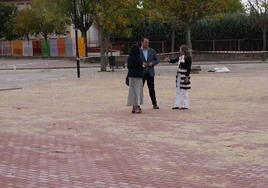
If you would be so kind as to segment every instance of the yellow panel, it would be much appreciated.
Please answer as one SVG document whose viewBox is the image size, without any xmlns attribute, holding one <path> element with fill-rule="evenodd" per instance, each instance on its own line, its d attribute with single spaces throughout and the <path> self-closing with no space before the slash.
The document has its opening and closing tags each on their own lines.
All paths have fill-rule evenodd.
<svg viewBox="0 0 268 188">
<path fill-rule="evenodd" d="M 79 47 L 78 46 L 79 50 L 79 56 L 81 57 L 85 57 L 86 52 L 85 51 L 85 47 L 84 38 L 79 38 L 79 43 L 78 41 Z"/>
</svg>

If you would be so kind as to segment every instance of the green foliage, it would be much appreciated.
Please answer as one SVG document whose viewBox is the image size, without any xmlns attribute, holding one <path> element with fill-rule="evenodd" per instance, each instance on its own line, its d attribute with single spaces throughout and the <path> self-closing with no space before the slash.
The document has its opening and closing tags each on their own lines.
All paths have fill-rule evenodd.
<svg viewBox="0 0 268 188">
<path fill-rule="evenodd" d="M 13 35 L 14 33 L 17 37 L 21 36 L 22 37 L 26 37 L 28 40 L 29 38 L 29 34 L 34 34 L 35 25 L 37 25 L 38 24 L 36 19 L 35 18 L 34 12 L 30 9 L 28 8 L 26 8 L 22 10 L 17 12 L 11 20 L 10 24 L 9 24 L 12 29 Z"/>
<path fill-rule="evenodd" d="M 138 6 L 140 2 L 139 0 L 98 0 L 100 1 L 95 1 L 93 8 L 94 8 L 95 22 L 101 27 L 105 30 L 110 32 L 111 33 L 113 32 L 117 34 L 127 36 L 129 37 L 131 35 L 132 27 L 138 24 L 140 19 L 143 19 L 144 15 L 142 9 L 138 8 Z"/>
<path fill-rule="evenodd" d="M 82 33 L 83 37 L 84 36 L 86 32 L 91 26 L 93 22 L 93 15 L 92 10 L 93 12 L 92 4 L 94 0 L 76 0 L 76 13 L 77 15 L 76 20 L 75 22 L 74 9 L 74 1 L 72 0 L 61 0 L 57 1 L 53 0 L 47 0 L 47 2 L 48 2 L 54 6 L 57 10 L 59 12 L 67 18 L 70 19 L 73 24 L 75 24 L 75 27 L 79 29 Z"/>
<path fill-rule="evenodd" d="M 186 0 L 188 1 L 182 0 L 159 0 L 151 1 L 149 0 L 145 2 L 151 6 L 147 6 L 152 9 L 152 12 L 156 12 L 155 17 L 157 20 L 161 19 L 165 21 L 172 20 L 180 20 L 183 24 L 187 24 L 187 25 L 191 24 L 196 21 L 204 18 L 208 16 L 212 16 L 218 13 L 226 10 L 228 5 L 228 1 L 224 0 L 201 0 L 203 1 L 197 0 Z"/>
<path fill-rule="evenodd" d="M 144 37 L 149 38 L 151 42 L 152 41 L 171 41 L 172 29 L 170 24 L 168 23 L 161 23 L 156 21 L 152 22 L 146 21 L 140 21 L 140 24 L 132 28 L 132 33 L 130 37 L 125 37 L 122 35 L 116 35 L 114 32 L 111 36 L 111 40 L 116 42 L 117 41 L 137 42 L 138 42 Z M 186 42 L 185 36 L 184 32 L 185 32 L 183 27 L 179 27 L 177 30 L 175 41 L 181 44 Z"/>
<path fill-rule="evenodd" d="M 22 37 L 22 35 L 15 34 L 14 31 L 14 26 L 12 22 L 11 21 L 7 23 L 6 26 L 4 34 L 4 38 L 7 40 L 13 40 L 18 39 Z"/>
<path fill-rule="evenodd" d="M 101 56 L 101 71 L 106 71 L 107 57 L 110 37 L 112 33 L 123 36 L 129 37 L 132 32 L 132 28 L 137 24 L 139 20 L 144 18 L 143 9 L 139 8 L 140 0 L 92 0 L 93 9 L 94 21 L 98 29 L 100 38 Z"/>
<path fill-rule="evenodd" d="M 45 0 L 35 0 L 32 5 L 32 13 L 36 21 L 34 27 L 33 25 L 33 30 L 32 32 L 37 34 L 38 33 L 42 34 L 46 39 L 47 35 L 47 34 L 51 33 L 62 34 L 66 33 L 66 25 L 70 23 L 70 20 L 64 16 L 61 12 L 60 13 L 55 5 L 56 4 Z"/>
<path fill-rule="evenodd" d="M 7 3 L 0 3 L 0 38 L 1 38 L 5 36 L 10 35 L 11 38 L 13 38 L 12 33 L 12 29 L 8 24 L 13 16 L 16 12 L 17 11 L 17 7 L 13 4 Z"/>
<path fill-rule="evenodd" d="M 5 35 L 5 37 L 9 40 L 24 37 L 28 37 L 29 34 L 42 34 L 46 38 L 48 34 L 52 33 L 61 34 L 66 33 L 66 25 L 70 24 L 70 19 L 67 18 L 62 14 L 58 10 L 54 5 L 54 4 L 45 0 L 36 0 L 31 4 L 31 8 L 26 8 L 20 11 L 17 11 L 17 7 L 12 4 L 0 4 L 1 35 Z M 2 32 L 5 31 L 5 33 Z"/>
<path fill-rule="evenodd" d="M 250 26 L 250 19 L 248 15 L 239 12 L 237 13 L 231 13 L 221 14 L 221 19 L 212 18 L 214 19 L 203 19 L 196 22 L 192 27 L 192 40 L 209 40 L 232 39 L 252 39 L 261 38 L 262 34 L 260 29 Z M 120 35 L 112 35 L 113 41 L 131 41 L 135 42 L 139 41 L 143 37 L 148 37 L 152 41 L 171 41 L 172 29 L 170 23 L 161 23 L 156 21 L 150 24 L 148 21 L 141 21 L 139 25 L 133 28 L 132 35 L 129 39 Z M 185 35 L 185 31 L 184 27 L 178 27 L 176 34 L 175 43 L 179 43 L 181 44 L 186 42 Z"/>
<path fill-rule="evenodd" d="M 191 41 L 191 26 L 199 20 L 212 17 L 216 17 L 218 13 L 227 12 L 231 12 L 237 9 L 241 9 L 242 6 L 239 0 L 186 0 L 188 1 L 182 0 L 156 0 L 154 1 L 146 0 L 144 1 L 152 11 L 151 12 L 155 19 L 171 23 L 173 27 L 173 32 L 176 27 L 175 23 L 179 23 L 179 25 L 185 28 L 186 39 L 188 47 L 191 49 L 192 46 Z M 174 37 L 172 40 L 174 43 Z M 240 7 L 237 5 L 241 5 Z"/>
<path fill-rule="evenodd" d="M 247 39 L 259 37 L 261 32 L 259 29 L 254 28 L 250 26 L 250 21 L 249 17 L 245 14 L 239 13 L 225 13 L 227 14 L 222 14 L 222 15 L 221 19 L 204 19 L 200 20 L 193 25 L 192 30 L 192 39 L 195 40 L 205 40 L 226 39 Z"/>
<path fill-rule="evenodd" d="M 234 13 L 238 12 L 243 13 L 245 12 L 245 9 L 243 5 L 240 0 L 226 0 L 226 3 L 227 1 L 226 8 L 221 12 L 228 13 Z"/>
</svg>

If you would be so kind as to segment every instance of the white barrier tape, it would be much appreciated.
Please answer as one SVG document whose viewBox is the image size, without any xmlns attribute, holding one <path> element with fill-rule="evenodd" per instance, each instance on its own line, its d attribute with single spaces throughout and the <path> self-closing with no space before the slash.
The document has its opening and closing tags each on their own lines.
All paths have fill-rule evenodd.
<svg viewBox="0 0 268 188">
<path fill-rule="evenodd" d="M 255 54 L 260 53 L 268 53 L 268 51 L 198 51 L 192 50 L 192 52 L 199 53 L 205 53 L 220 54 L 235 54 L 244 53 L 253 54 L 257 53 Z M 172 55 L 177 54 L 178 56 L 179 52 L 168 52 L 166 53 L 157 53 L 157 55 Z M 119 55 L 122 56 L 129 56 L 127 55 Z"/>
<path fill-rule="evenodd" d="M 268 51 L 195 51 L 193 52 L 202 53 L 217 53 L 221 54 L 236 53 L 253 53 L 251 54 L 258 53 L 268 53 Z"/>
</svg>

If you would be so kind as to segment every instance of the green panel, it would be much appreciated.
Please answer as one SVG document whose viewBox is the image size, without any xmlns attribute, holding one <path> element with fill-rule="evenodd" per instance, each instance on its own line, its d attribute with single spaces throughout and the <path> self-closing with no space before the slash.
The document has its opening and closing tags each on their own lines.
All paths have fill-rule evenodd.
<svg viewBox="0 0 268 188">
<path fill-rule="evenodd" d="M 47 57 L 50 56 L 50 48 L 49 41 L 47 40 L 42 40 L 41 43 L 41 49 L 42 55 L 43 57 Z"/>
</svg>

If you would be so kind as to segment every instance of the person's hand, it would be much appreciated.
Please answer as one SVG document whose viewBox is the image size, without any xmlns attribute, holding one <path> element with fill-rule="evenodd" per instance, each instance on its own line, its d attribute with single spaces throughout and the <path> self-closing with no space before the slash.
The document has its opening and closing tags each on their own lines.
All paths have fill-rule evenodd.
<svg viewBox="0 0 268 188">
<path fill-rule="evenodd" d="M 152 67 L 153 65 L 152 61 L 151 63 L 150 61 L 148 64 L 149 67 Z"/>
<path fill-rule="evenodd" d="M 164 62 L 170 62 L 170 58 L 166 57 L 165 56 Z"/>
<path fill-rule="evenodd" d="M 146 67 L 147 65 L 147 63 L 145 62 L 143 62 L 143 66 Z"/>
<path fill-rule="evenodd" d="M 187 76 L 184 81 L 185 84 L 189 83 L 189 78 Z"/>
</svg>

